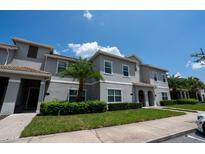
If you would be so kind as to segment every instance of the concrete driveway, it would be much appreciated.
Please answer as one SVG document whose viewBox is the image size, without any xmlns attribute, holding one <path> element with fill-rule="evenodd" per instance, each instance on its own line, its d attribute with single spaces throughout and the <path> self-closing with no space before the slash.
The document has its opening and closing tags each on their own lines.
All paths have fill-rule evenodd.
<svg viewBox="0 0 205 154">
<path fill-rule="evenodd" d="M 191 130 L 196 128 L 195 119 L 196 121 L 196 113 L 187 113 L 186 115 L 155 120 L 149 121 L 130 124 L 110 127 L 100 128 L 96 129 L 79 131 L 64 133 L 55 134 L 42 136 L 22 138 L 23 139 L 11 140 L 7 142 L 22 142 L 33 143 L 31 142 L 38 143 L 116 143 L 118 142 L 125 143 L 137 142 L 135 143 L 144 142 L 148 142 L 164 137 Z"/>
<path fill-rule="evenodd" d="M 0 121 L 0 142 L 4 142 L 13 140 L 18 139 L 21 133 L 25 126 L 26 126 L 30 123 L 32 119 L 36 114 L 34 113 L 24 113 L 22 114 L 14 114 L 10 115 L 5 118 L 1 120 Z"/>
</svg>

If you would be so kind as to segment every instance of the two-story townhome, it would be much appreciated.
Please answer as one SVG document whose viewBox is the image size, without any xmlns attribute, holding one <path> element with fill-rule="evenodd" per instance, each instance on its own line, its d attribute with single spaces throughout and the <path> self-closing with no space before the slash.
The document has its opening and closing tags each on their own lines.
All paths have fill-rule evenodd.
<svg viewBox="0 0 205 154">
<path fill-rule="evenodd" d="M 54 48 L 51 46 L 14 37 L 12 39 L 15 45 L 4 44 L 6 43 L 0 43 L 0 114 L 8 114 L 33 111 L 39 112 L 40 108 L 40 104 L 44 101 L 55 100 L 53 99 L 62 100 L 75 101 L 78 91 L 79 82 L 71 77 L 70 76 L 62 78 L 58 75 L 60 71 L 65 70 L 70 63 L 75 63 L 78 59 L 66 56 L 54 54 Z M 94 64 L 96 70 L 103 74 L 104 80 L 97 81 L 93 80 L 86 81 L 84 89 L 84 99 L 87 100 L 97 99 L 105 101 L 108 103 L 122 102 L 131 102 L 135 103 L 142 102 L 146 106 L 154 106 L 159 105 L 160 100 L 170 99 L 170 95 L 166 75 L 167 70 L 166 70 L 142 63 L 142 61 L 136 56 L 123 57 L 101 51 L 97 51 L 89 60 Z"/>
</svg>

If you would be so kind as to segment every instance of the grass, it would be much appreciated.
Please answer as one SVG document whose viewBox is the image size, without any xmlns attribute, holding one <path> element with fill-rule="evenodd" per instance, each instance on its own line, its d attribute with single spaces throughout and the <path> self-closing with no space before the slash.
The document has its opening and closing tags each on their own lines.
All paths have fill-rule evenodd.
<svg viewBox="0 0 205 154">
<path fill-rule="evenodd" d="M 129 110 L 113 111 L 101 113 L 87 114 L 74 115 L 64 116 L 38 116 L 34 117 L 30 124 L 25 128 L 21 134 L 21 137 L 33 136 L 50 134 L 57 133 L 74 131 L 81 130 L 97 128 L 111 126 L 131 123 L 144 121 L 157 119 L 169 117 L 174 116 L 184 115 L 186 113 L 165 110 L 151 109 L 135 109 L 133 110 Z"/>
<path fill-rule="evenodd" d="M 205 111 L 205 104 L 199 104 L 191 105 L 186 104 L 182 105 L 170 105 L 166 107 L 170 107 L 184 109 L 197 110 L 201 111 Z"/>
</svg>

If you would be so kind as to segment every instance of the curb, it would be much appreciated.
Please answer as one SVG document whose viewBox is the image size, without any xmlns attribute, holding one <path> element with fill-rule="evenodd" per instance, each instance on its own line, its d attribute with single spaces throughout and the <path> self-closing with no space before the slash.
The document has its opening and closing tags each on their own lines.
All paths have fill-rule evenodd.
<svg viewBox="0 0 205 154">
<path fill-rule="evenodd" d="M 188 133 L 193 133 L 191 132 L 196 131 L 196 128 L 195 128 L 185 131 L 174 134 L 160 138 L 159 138 L 152 140 L 151 140 L 145 143 L 159 143 L 167 140 L 170 139 L 178 137 L 182 135 L 184 135 Z"/>
</svg>

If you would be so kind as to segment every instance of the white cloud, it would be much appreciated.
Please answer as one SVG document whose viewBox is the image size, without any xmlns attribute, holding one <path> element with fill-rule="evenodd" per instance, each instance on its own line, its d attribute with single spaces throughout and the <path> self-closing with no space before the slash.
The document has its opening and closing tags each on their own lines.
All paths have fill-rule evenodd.
<svg viewBox="0 0 205 154">
<path fill-rule="evenodd" d="M 184 77 L 180 74 L 182 73 L 177 72 L 174 76 L 175 77 L 183 78 Z"/>
<path fill-rule="evenodd" d="M 97 44 L 99 43 L 95 42 L 89 42 L 87 43 L 78 44 L 74 44 L 72 43 L 68 44 L 68 47 L 73 50 L 74 53 L 75 51 L 76 56 L 81 56 L 83 58 L 88 58 L 92 56 L 99 50 L 120 56 L 125 56 L 121 54 L 118 48 L 114 46 L 115 47 L 109 47 L 111 46 L 104 47 Z"/>
<path fill-rule="evenodd" d="M 90 20 L 94 17 L 93 16 L 89 11 L 85 11 L 83 15 L 86 19 Z"/>
<path fill-rule="evenodd" d="M 192 69 L 195 70 L 200 69 L 205 67 L 205 65 L 204 65 L 201 63 L 192 63 Z"/>
<path fill-rule="evenodd" d="M 60 55 L 60 53 L 56 50 L 52 51 L 55 53 L 53 54 L 57 54 Z"/>
<path fill-rule="evenodd" d="M 189 60 L 185 66 L 187 68 L 191 67 L 193 70 L 202 69 L 200 68 L 205 68 L 205 62 L 198 63 L 194 62 L 192 62 Z"/>
</svg>

